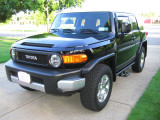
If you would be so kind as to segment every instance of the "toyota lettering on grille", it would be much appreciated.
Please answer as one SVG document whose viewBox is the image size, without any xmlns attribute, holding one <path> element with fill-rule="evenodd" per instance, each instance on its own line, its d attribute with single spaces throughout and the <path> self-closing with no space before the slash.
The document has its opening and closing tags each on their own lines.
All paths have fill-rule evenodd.
<svg viewBox="0 0 160 120">
<path fill-rule="evenodd" d="M 25 54 L 26 59 L 37 60 L 37 57 L 36 56 L 26 55 Z"/>
</svg>

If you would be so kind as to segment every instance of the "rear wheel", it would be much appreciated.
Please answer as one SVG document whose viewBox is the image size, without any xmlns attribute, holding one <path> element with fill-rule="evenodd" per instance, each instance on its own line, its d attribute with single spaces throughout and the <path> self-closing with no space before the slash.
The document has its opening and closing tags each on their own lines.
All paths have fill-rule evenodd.
<svg viewBox="0 0 160 120">
<path fill-rule="evenodd" d="M 111 92 L 112 88 L 113 77 L 112 76 L 112 72 L 109 66 L 104 64 L 98 64 L 91 72 L 86 75 L 85 74 L 86 80 L 86 84 L 85 86 L 80 93 L 81 102 L 84 107 L 90 110 L 97 111 L 99 111 L 103 109 L 106 105 L 110 97 Z"/>
<path fill-rule="evenodd" d="M 35 91 L 37 90 L 31 89 L 31 88 L 20 85 L 23 89 L 31 91 Z"/>
<path fill-rule="evenodd" d="M 145 49 L 146 48 L 142 47 L 140 53 L 141 54 L 138 54 L 136 58 L 135 63 L 132 67 L 132 70 L 135 72 L 141 72 L 143 70 L 145 62 Z"/>
</svg>

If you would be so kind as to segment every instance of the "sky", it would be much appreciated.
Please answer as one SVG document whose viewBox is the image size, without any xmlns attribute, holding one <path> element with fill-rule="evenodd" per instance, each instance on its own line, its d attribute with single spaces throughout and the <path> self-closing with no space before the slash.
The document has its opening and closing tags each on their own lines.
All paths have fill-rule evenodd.
<svg viewBox="0 0 160 120">
<path fill-rule="evenodd" d="M 124 12 L 128 12 L 136 14 L 147 13 L 151 11 L 155 12 L 158 15 L 160 15 L 160 1 L 156 0 L 86 0 L 85 4 L 84 2 L 81 9 L 81 10 L 88 11 L 95 11 L 99 10 L 106 11 L 113 11 Z M 74 12 L 74 10 L 78 10 L 80 8 L 75 8 L 77 9 L 72 9 Z"/>
</svg>

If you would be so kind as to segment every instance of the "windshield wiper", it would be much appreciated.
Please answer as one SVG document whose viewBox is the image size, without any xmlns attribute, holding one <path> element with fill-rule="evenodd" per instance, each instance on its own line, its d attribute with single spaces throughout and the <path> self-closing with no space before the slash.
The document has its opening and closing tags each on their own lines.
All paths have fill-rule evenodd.
<svg viewBox="0 0 160 120">
<path fill-rule="evenodd" d="M 58 32 L 59 29 L 51 29 L 53 33 L 54 32 Z"/>
<path fill-rule="evenodd" d="M 63 32 L 66 33 L 71 33 L 75 31 L 72 29 L 63 29 Z"/>
<path fill-rule="evenodd" d="M 98 30 L 86 29 L 80 29 L 80 33 L 91 34 L 98 34 L 100 33 L 96 31 Z"/>
</svg>

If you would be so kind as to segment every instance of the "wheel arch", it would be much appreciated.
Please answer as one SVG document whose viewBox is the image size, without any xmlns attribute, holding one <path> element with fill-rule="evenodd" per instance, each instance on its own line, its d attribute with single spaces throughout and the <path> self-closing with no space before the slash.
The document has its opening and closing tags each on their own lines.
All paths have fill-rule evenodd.
<svg viewBox="0 0 160 120">
<path fill-rule="evenodd" d="M 144 41 L 142 44 L 142 45 L 145 49 L 145 58 L 147 55 L 147 41 Z"/>
<path fill-rule="evenodd" d="M 116 79 L 116 71 L 115 67 L 116 69 L 115 56 L 113 56 L 101 62 L 102 63 L 107 65 L 111 68 L 113 76 L 113 80 L 115 83 Z"/>
<path fill-rule="evenodd" d="M 100 64 L 105 64 L 109 66 L 111 68 L 113 76 L 113 80 L 115 83 L 116 79 L 116 72 L 115 65 L 116 67 L 115 58 L 115 53 L 110 53 L 112 54 L 109 54 L 105 56 L 95 59 L 90 62 L 82 68 L 82 74 L 86 74 L 92 70 L 97 64 L 102 63 Z"/>
</svg>

